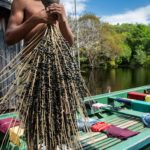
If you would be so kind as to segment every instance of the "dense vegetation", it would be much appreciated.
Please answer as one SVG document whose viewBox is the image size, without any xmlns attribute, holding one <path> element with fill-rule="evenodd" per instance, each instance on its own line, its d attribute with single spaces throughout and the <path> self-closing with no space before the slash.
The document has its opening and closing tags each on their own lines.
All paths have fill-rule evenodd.
<svg viewBox="0 0 150 150">
<path fill-rule="evenodd" d="M 81 63 L 83 66 L 83 64 L 93 68 L 104 67 L 115 67 L 122 66 L 129 67 L 142 66 L 146 67 L 150 66 L 150 25 L 136 24 L 131 24 L 113 25 L 106 23 L 100 21 L 100 18 L 92 14 L 86 14 L 82 16 L 81 16 L 78 21 L 78 28 L 79 32 L 78 33 L 79 39 L 78 44 L 79 42 L 80 58 Z"/>
</svg>

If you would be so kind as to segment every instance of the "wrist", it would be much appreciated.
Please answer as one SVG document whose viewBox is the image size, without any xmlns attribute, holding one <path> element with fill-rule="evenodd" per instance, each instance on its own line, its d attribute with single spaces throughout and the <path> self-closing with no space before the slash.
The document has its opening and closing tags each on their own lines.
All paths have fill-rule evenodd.
<svg viewBox="0 0 150 150">
<path fill-rule="evenodd" d="M 65 17 L 61 17 L 59 21 L 61 23 L 67 23 L 67 17 L 63 16 Z"/>
</svg>

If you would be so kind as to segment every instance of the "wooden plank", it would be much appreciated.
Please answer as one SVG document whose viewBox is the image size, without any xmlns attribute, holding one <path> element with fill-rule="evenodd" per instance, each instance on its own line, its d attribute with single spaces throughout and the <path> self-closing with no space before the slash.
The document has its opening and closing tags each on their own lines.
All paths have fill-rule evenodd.
<svg viewBox="0 0 150 150">
<path fill-rule="evenodd" d="M 127 150 L 134 150 L 139 149 L 149 144 L 150 142 L 150 129 L 147 128 L 144 130 L 145 131 L 136 136 L 128 139 L 129 140 L 124 141 L 119 144 L 117 144 L 114 146 L 107 149 L 109 150 L 119 150 L 123 148 L 124 146 L 126 149 Z"/>
<path fill-rule="evenodd" d="M 138 123 L 138 121 L 133 121 L 135 120 L 131 121 L 130 121 L 120 125 L 118 125 L 118 127 L 123 128 L 127 128 Z"/>
<path fill-rule="evenodd" d="M 122 123 L 122 124 L 128 122 L 126 121 L 130 121 L 128 119 L 119 117 L 114 115 L 112 119 L 112 116 L 108 117 L 111 119 L 108 119 L 108 122 L 106 120 L 105 122 L 109 123 L 114 125 L 118 125 Z M 81 135 L 80 139 L 81 141 L 88 138 L 92 137 L 100 133 L 89 132 L 91 133 L 86 133 L 82 135 Z M 101 121 L 100 119 L 99 121 Z M 104 121 L 104 120 L 103 119 L 103 121 Z"/>
<path fill-rule="evenodd" d="M 90 138 L 99 134 L 101 133 L 97 133 L 89 132 L 83 135 L 81 135 L 79 139 L 80 139 L 80 141 Z"/>
<path fill-rule="evenodd" d="M 102 140 L 107 138 L 107 135 L 102 135 L 104 136 L 101 136 L 97 138 L 98 137 L 94 138 L 91 138 L 91 140 L 87 141 L 84 143 L 82 143 L 82 147 L 84 147 L 95 143 Z"/>
<path fill-rule="evenodd" d="M 106 136 L 108 135 L 102 135 L 104 134 L 100 135 L 99 133 L 99 136 L 88 137 L 87 140 L 85 137 L 84 139 L 81 143 L 83 144 L 81 145 L 85 148 L 83 149 L 87 149 L 84 147 L 87 147 L 92 144 L 94 144 L 98 142 L 100 145 L 100 139 L 102 143 L 108 140 L 109 142 L 110 139 Z M 127 128 L 131 126 L 135 125 L 139 123 L 139 121 L 131 120 L 129 121 L 128 121 L 120 125 L 119 121 L 118 123 L 118 127 Z M 119 142 L 121 141 L 116 140 Z M 120 119 L 119 117 L 118 119 Z M 114 142 L 114 139 L 113 140 Z"/>
<path fill-rule="evenodd" d="M 114 145 L 123 142 L 119 139 L 115 138 L 107 138 L 109 137 L 106 138 L 102 140 L 87 146 L 82 149 L 87 150 L 97 150 L 100 149 L 98 150 L 106 149 L 113 146 Z M 137 123 L 139 124 L 133 125 L 130 127 L 132 129 L 136 127 L 137 126 L 138 126 L 140 127 L 136 128 L 136 131 L 142 132 L 140 131 L 143 129 L 143 125 L 141 123 Z M 114 148 L 113 150 L 115 150 Z"/>
<path fill-rule="evenodd" d="M 115 123 L 120 127 L 125 128 L 134 129 L 134 131 L 138 131 L 143 130 L 144 127 L 143 124 L 139 121 L 140 120 L 134 117 L 130 117 L 125 115 L 119 115 L 121 114 L 117 115 L 116 113 L 116 115 L 108 117 L 107 117 L 106 121 L 105 118 L 101 119 L 101 121 L 104 121 L 106 122 L 109 123 L 113 124 Z M 83 147 L 84 150 L 93 150 L 99 147 L 101 147 L 101 149 L 105 148 L 118 143 L 122 142 L 123 141 L 113 138 L 114 139 L 110 138 L 109 138 L 105 135 L 100 135 L 99 133 L 99 136 L 93 136 L 91 139 L 89 136 L 87 140 L 85 137 L 82 143 Z"/>
<path fill-rule="evenodd" d="M 122 90 L 118 91 L 105 94 L 95 95 L 96 96 L 87 97 L 85 98 L 85 102 L 88 102 L 90 100 L 94 100 L 98 102 L 99 102 L 103 99 L 114 96 L 119 95 L 123 95 L 121 94 L 125 95 L 123 94 L 127 95 L 126 94 L 131 91 L 141 92 L 139 91 L 144 91 L 145 89 L 149 89 L 150 87 L 150 85 L 146 85 L 146 86 L 139 87 L 127 89 L 126 90 Z"/>
</svg>

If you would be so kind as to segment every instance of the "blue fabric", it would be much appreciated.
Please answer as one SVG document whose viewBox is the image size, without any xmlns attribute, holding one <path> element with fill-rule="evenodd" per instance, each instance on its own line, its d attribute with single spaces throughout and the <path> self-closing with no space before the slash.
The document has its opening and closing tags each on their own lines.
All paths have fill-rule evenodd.
<svg viewBox="0 0 150 150">
<path fill-rule="evenodd" d="M 77 125 L 79 130 L 85 130 L 86 128 L 90 128 L 91 126 L 99 121 L 98 119 L 89 118 L 87 119 L 83 120 L 85 119 L 78 119 L 77 121 Z"/>
<path fill-rule="evenodd" d="M 124 103 L 128 105 L 131 105 L 131 100 L 130 100 L 123 98 L 116 98 L 116 101 Z"/>
<path fill-rule="evenodd" d="M 142 119 L 143 123 L 149 128 L 150 128 L 150 113 L 148 113 L 144 115 L 143 114 Z"/>
</svg>

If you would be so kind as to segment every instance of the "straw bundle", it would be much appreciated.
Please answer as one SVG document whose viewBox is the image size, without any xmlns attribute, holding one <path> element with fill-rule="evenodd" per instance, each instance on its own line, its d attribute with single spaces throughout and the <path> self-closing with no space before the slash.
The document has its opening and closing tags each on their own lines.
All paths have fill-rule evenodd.
<svg viewBox="0 0 150 150">
<path fill-rule="evenodd" d="M 85 111 L 83 102 L 83 98 L 88 94 L 87 90 L 83 80 L 80 74 L 80 71 L 71 52 L 69 45 L 65 40 L 59 31 L 53 26 L 48 25 L 46 30 L 44 30 L 35 36 L 35 38 L 0 72 L 1 80 L 6 75 L 9 77 L 12 73 L 16 72 L 16 77 L 13 82 L 5 96 L 0 99 L 0 103 L 2 104 L 6 102 L 12 98 L 15 98 L 18 102 L 16 110 L 19 114 L 20 119 L 24 126 L 25 130 L 25 135 L 28 147 L 29 150 L 36 150 L 43 146 L 47 150 L 64 149 L 64 147 L 67 149 L 82 149 L 78 140 L 77 115 L 84 117 L 85 115 Z"/>
</svg>

